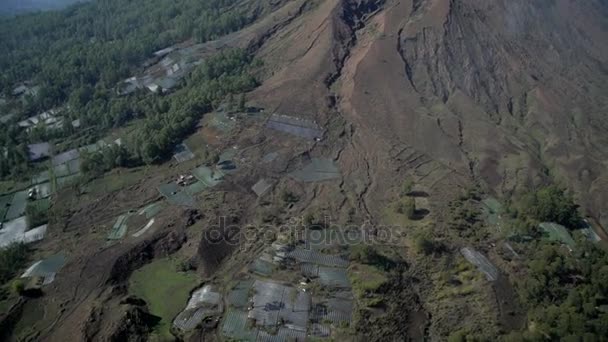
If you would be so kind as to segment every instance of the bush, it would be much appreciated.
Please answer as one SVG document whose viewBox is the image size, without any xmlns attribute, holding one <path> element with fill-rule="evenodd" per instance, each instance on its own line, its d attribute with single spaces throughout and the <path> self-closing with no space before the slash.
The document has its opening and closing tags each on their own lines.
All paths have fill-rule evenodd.
<svg viewBox="0 0 608 342">
<path fill-rule="evenodd" d="M 415 198 L 411 197 L 405 197 L 397 202 L 395 209 L 396 212 L 400 214 L 405 215 L 410 219 L 415 219 L 416 217 L 416 213 Z"/>
<path fill-rule="evenodd" d="M 424 236 L 420 235 L 414 238 L 414 248 L 417 253 L 427 255 L 431 255 L 437 251 L 441 250 L 441 245 L 436 242 Z"/>
<path fill-rule="evenodd" d="M 288 190 L 284 190 L 281 195 L 281 197 L 282 201 L 286 204 L 295 203 L 299 201 L 299 197 L 292 192 Z"/>
<path fill-rule="evenodd" d="M 12 292 L 17 295 L 23 295 L 25 292 L 25 284 L 21 279 L 17 279 L 12 282 L 11 287 Z"/>
<path fill-rule="evenodd" d="M 573 197 L 569 194 L 564 189 L 554 185 L 550 185 L 528 194 L 522 199 L 520 212 L 525 215 L 542 222 L 554 222 L 570 228 L 576 228 L 580 226 L 582 219 L 578 211 L 578 206 L 574 201 Z"/>
<path fill-rule="evenodd" d="M 26 245 L 22 243 L 15 243 L 5 248 L 0 250 L 0 285 L 5 283 L 13 277 L 20 268 L 22 268 L 27 260 L 28 249 Z"/>
<path fill-rule="evenodd" d="M 413 186 L 414 184 L 412 180 L 410 179 L 408 179 L 403 182 L 401 189 L 401 196 L 405 196 L 411 192 L 412 192 Z"/>
<path fill-rule="evenodd" d="M 370 246 L 366 245 L 367 246 L 352 246 L 350 253 L 350 259 L 359 263 L 368 265 L 372 265 L 382 270 L 388 270 L 395 267 L 396 263 L 392 260 L 381 254 L 377 252 L 377 250 Z"/>
<path fill-rule="evenodd" d="M 25 212 L 27 220 L 28 225 L 30 228 L 37 227 L 44 224 L 48 223 L 48 199 L 39 200 L 34 202 L 29 202 L 27 203 Z"/>
<path fill-rule="evenodd" d="M 324 220 L 320 215 L 316 213 L 308 212 L 304 217 L 303 222 L 305 227 L 311 229 L 321 229 L 325 228 L 325 224 Z"/>
<path fill-rule="evenodd" d="M 90 177 L 97 177 L 111 170 L 116 167 L 123 167 L 131 165 L 131 158 L 127 150 L 119 145 L 113 144 L 107 147 L 106 147 L 99 151 L 92 153 L 83 153 L 81 156 L 81 171 L 86 175 Z"/>
</svg>

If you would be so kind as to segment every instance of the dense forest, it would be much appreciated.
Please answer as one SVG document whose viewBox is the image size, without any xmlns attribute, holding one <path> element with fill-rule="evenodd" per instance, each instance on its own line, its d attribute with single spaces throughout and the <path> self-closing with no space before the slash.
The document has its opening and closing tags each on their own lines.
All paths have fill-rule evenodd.
<svg viewBox="0 0 608 342">
<path fill-rule="evenodd" d="M 239 29 L 256 19 L 256 14 L 245 6 L 240 7 L 237 0 L 211 0 L 207 1 L 187 0 L 101 0 L 74 6 L 62 11 L 30 14 L 0 21 L 0 67 L 3 71 L 0 77 L 0 97 L 11 99 L 15 86 L 24 83 L 38 86 L 36 96 L 25 95 L 23 100 L 0 104 L 0 115 L 10 111 L 17 114 L 0 125 L 6 126 L 0 137 L 0 144 L 6 152 L 0 163 L 0 177 L 23 175 L 27 167 L 27 144 L 42 141 L 53 141 L 70 138 L 80 143 L 92 143 L 109 129 L 120 126 L 133 118 L 150 118 L 143 126 L 146 132 L 135 135 L 129 160 L 137 162 L 151 162 L 162 159 L 181 135 L 190 130 L 195 119 L 229 93 L 237 93 L 251 89 L 256 84 L 245 65 L 252 61 L 244 52 L 226 53 L 200 65 L 186 81 L 187 89 L 165 97 L 139 92 L 120 98 L 116 92 L 117 83 L 141 69 L 141 65 L 156 51 L 176 43 L 187 41 L 193 38 L 199 42 L 207 41 Z M 56 107 L 64 108 L 63 116 L 70 120 L 80 119 L 81 129 L 76 133 L 69 124 L 58 130 L 48 130 L 38 127 L 27 132 L 14 127 L 14 122 Z"/>
<path fill-rule="evenodd" d="M 532 327 L 523 332 L 514 332 L 509 335 L 509 340 L 516 341 L 558 340 L 573 341 L 603 341 L 608 335 L 608 255 L 604 246 L 589 242 L 578 230 L 582 221 L 573 197 L 564 189 L 553 184 L 525 194 L 509 207 L 509 214 L 514 225 L 525 228 L 525 233 L 536 238 L 528 242 L 519 244 L 525 253 L 526 259 L 522 266 L 522 276 L 514 280 L 523 303 L 528 311 L 528 319 Z M 547 221 L 563 223 L 577 240 L 577 246 L 572 250 L 559 243 L 543 239 L 543 233 L 537 229 L 538 223 Z"/>
<path fill-rule="evenodd" d="M 154 51 L 194 37 L 199 41 L 207 41 L 238 29 L 256 18 L 246 14 L 247 8 L 238 8 L 236 0 L 211 0 L 207 1 L 189 0 L 138 0 L 134 1 L 116 0 L 99 0 L 58 12 L 40 13 L 4 20 L 0 26 L 0 41 L 2 45 L 0 56 L 0 67 L 3 71 L 0 80 L 0 88 L 7 95 L 16 83 L 28 80 L 43 86 L 33 109 L 42 110 L 52 106 L 63 104 L 75 90 L 83 91 L 90 87 L 96 90 L 112 88 Z"/>
</svg>

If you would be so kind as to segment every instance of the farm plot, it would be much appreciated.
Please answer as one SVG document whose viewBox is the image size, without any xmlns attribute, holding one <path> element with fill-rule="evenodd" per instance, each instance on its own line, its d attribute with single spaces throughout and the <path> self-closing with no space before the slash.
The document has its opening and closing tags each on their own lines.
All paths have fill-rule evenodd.
<svg viewBox="0 0 608 342">
<path fill-rule="evenodd" d="M 498 269 L 482 254 L 472 248 L 468 247 L 461 248 L 461 253 L 465 258 L 469 262 L 478 268 L 479 271 L 483 273 L 488 281 L 495 281 L 498 279 L 499 273 Z"/>
<path fill-rule="evenodd" d="M 315 122 L 284 115 L 274 114 L 267 120 L 266 128 L 286 133 L 311 140 L 320 138 L 323 136 L 323 132 Z"/>
<path fill-rule="evenodd" d="M 563 243 L 571 248 L 574 248 L 576 244 L 566 227 L 563 226 L 556 223 L 545 222 L 538 225 L 545 233 L 548 239 L 552 241 L 557 241 Z"/>
<path fill-rule="evenodd" d="M 332 159 L 318 158 L 312 158 L 310 163 L 304 167 L 291 173 L 290 172 L 290 176 L 301 182 L 317 182 L 331 180 L 340 178 L 341 176 L 338 168 L 335 164 Z"/>
<path fill-rule="evenodd" d="M 180 163 L 193 159 L 195 156 L 194 154 L 185 143 L 180 143 L 182 144 L 177 145 L 174 151 L 174 155 L 173 155 L 177 162 Z"/>
<path fill-rule="evenodd" d="M 39 277 L 43 279 L 43 285 L 47 285 L 53 282 L 55 278 L 57 273 L 61 270 L 66 261 L 66 257 L 62 254 L 56 254 L 45 259 L 38 261 L 30 266 L 23 274 L 21 278 Z"/>
</svg>

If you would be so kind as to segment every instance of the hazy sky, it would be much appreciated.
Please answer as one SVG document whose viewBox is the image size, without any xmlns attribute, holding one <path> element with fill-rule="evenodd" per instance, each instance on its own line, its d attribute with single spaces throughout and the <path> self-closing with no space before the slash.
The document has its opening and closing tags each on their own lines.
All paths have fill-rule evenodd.
<svg viewBox="0 0 608 342">
<path fill-rule="evenodd" d="M 61 8 L 74 3 L 81 2 L 87 0 L 0 0 L 0 13 L 5 14 L 11 14 L 24 12 L 38 10 L 43 10 L 56 9 Z"/>
</svg>

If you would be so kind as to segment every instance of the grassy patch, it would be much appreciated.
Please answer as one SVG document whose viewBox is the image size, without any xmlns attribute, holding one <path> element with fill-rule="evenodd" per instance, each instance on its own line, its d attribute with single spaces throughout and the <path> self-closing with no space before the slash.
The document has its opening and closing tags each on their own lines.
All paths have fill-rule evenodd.
<svg viewBox="0 0 608 342">
<path fill-rule="evenodd" d="M 483 277 L 472 265 L 462 258 L 460 258 L 453 269 L 441 272 L 436 275 L 434 281 L 436 285 L 436 294 L 435 296 L 437 300 L 448 300 L 460 297 L 463 297 L 477 293 L 484 282 Z"/>
<path fill-rule="evenodd" d="M 161 319 L 154 329 L 154 333 L 160 340 L 173 339 L 170 330 L 173 318 L 184 308 L 188 300 L 190 291 L 199 284 L 199 280 L 195 274 L 182 272 L 178 272 L 178 260 L 170 258 L 163 258 L 152 262 L 135 271 L 132 275 L 129 281 L 129 292 L 145 300 L 151 313 Z"/>
<path fill-rule="evenodd" d="M 119 190 L 130 185 L 134 184 L 141 179 L 143 174 L 141 171 L 146 169 L 142 168 L 140 169 L 135 169 L 124 172 L 113 172 L 92 181 L 86 185 L 86 192 L 90 194 L 103 194 Z"/>
<path fill-rule="evenodd" d="M 348 271 L 348 273 L 355 295 L 361 300 L 367 303 L 367 299 L 373 300 L 373 294 L 384 284 L 388 281 L 388 279 L 384 272 L 373 266 L 360 264 L 352 264 Z"/>
</svg>

